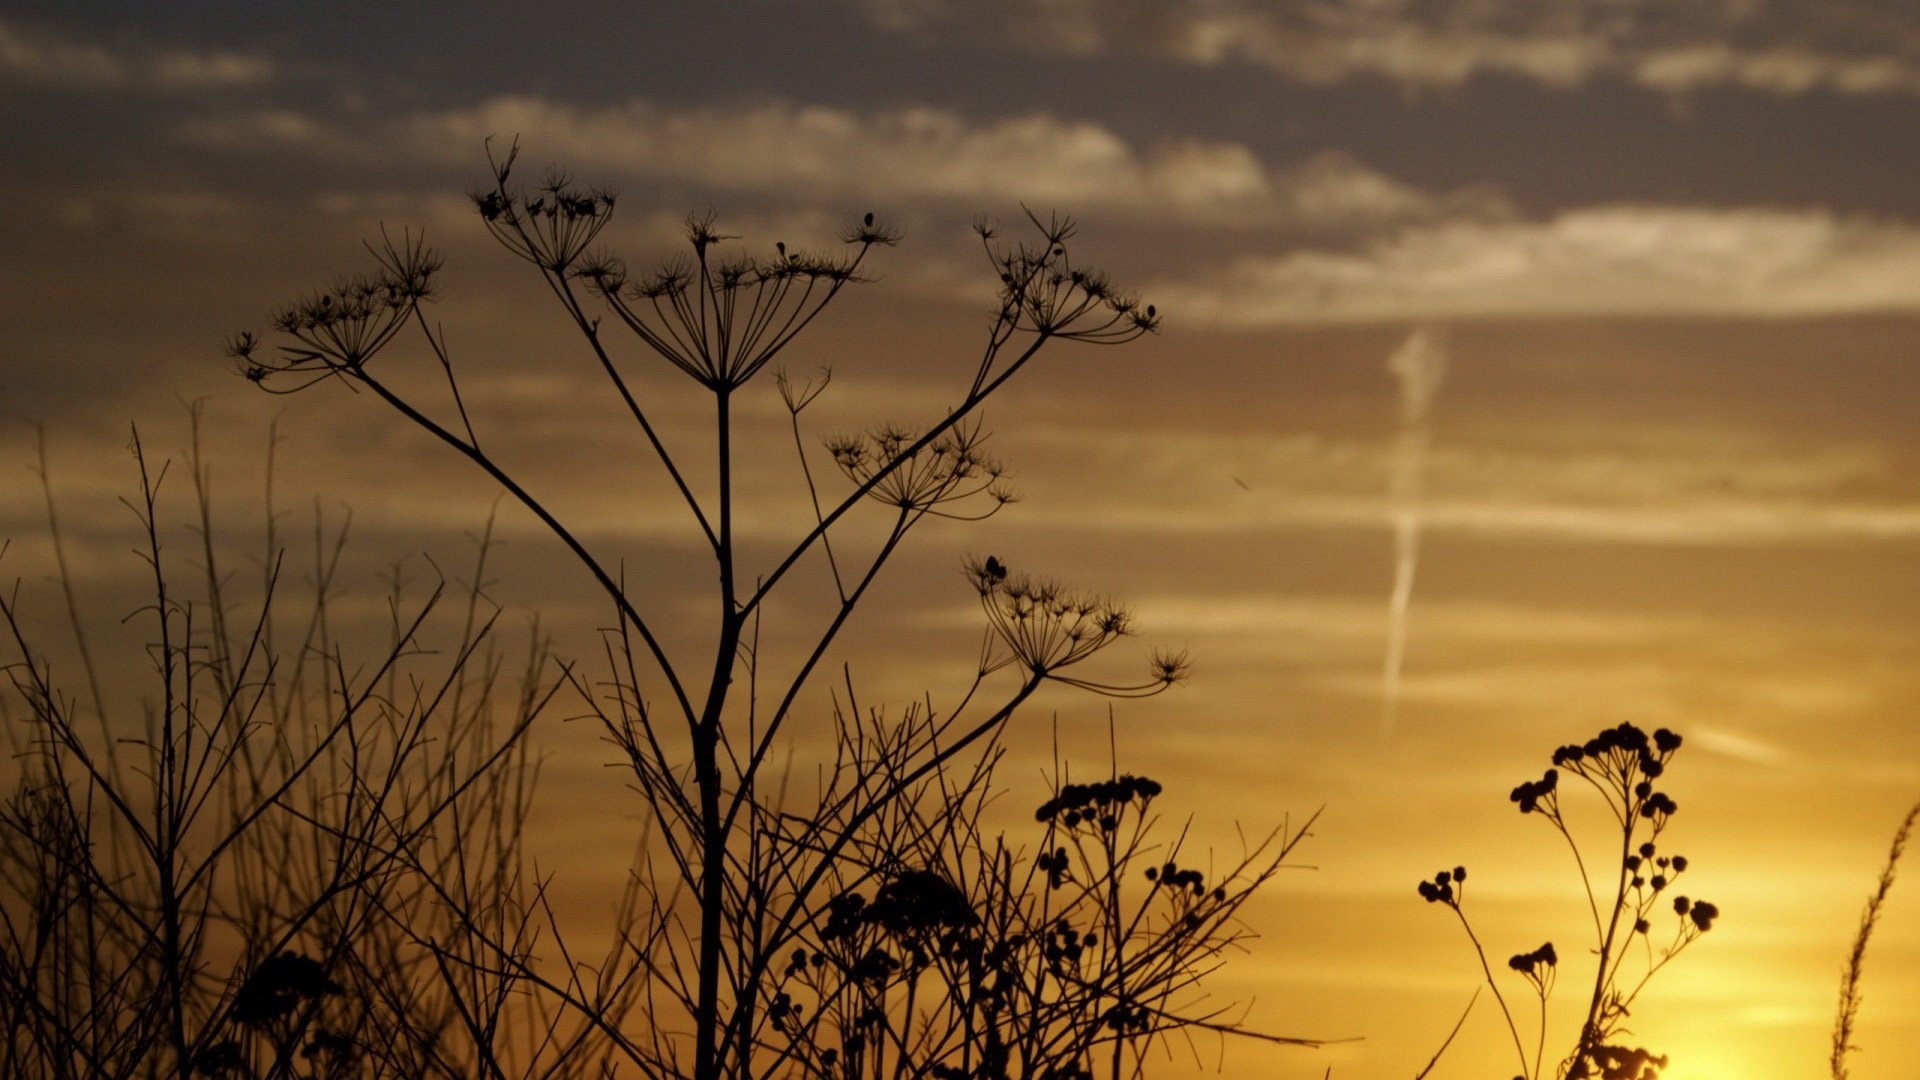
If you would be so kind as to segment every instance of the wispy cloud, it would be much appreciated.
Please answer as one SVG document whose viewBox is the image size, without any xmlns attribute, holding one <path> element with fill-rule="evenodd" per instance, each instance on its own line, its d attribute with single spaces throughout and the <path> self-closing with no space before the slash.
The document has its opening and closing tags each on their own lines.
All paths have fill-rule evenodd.
<svg viewBox="0 0 1920 1080">
<path fill-rule="evenodd" d="M 1723 497 L 1691 504 L 1609 506 L 1586 501 L 1533 501 L 1445 496 L 1430 499 L 1422 523 L 1428 534 L 1470 534 L 1497 537 L 1538 537 L 1615 543 L 1695 546 L 1809 544 L 1864 540 L 1908 542 L 1920 537 L 1920 506 L 1826 504 L 1801 499 L 1766 502 Z M 1026 519 L 1035 524 L 1076 525 L 1085 529 L 1167 536 L 1217 536 L 1309 529 L 1387 529 L 1391 522 L 1391 506 L 1379 498 L 1319 496 L 1288 500 L 1252 508 L 1221 505 L 1154 514 L 1115 506 L 1086 507 L 1073 515 L 1056 508 L 1026 511 Z"/>
<path fill-rule="evenodd" d="M 1909 56 L 1837 56 L 1807 49 L 1784 46 L 1744 51 L 1718 41 L 1651 51 L 1631 61 L 1630 73 L 1633 81 L 1652 89 L 1682 94 L 1727 85 L 1786 97 L 1822 89 L 1847 94 L 1920 93 L 1920 62 Z"/>
<path fill-rule="evenodd" d="M 187 143 L 226 149 L 262 147 L 278 150 L 290 147 L 329 153 L 350 153 L 363 144 L 340 127 L 297 109 L 285 108 L 248 108 L 243 110 L 208 113 L 180 121 L 173 132 Z"/>
<path fill-rule="evenodd" d="M 75 89 L 116 89 L 135 88 L 173 90 L 226 87 L 266 83 L 277 74 L 273 60 L 256 54 L 226 50 L 201 51 L 144 44 L 117 43 L 112 45 L 77 38 L 49 28 L 28 26 L 0 19 L 0 79 L 34 85 Z"/>
<path fill-rule="evenodd" d="M 1468 220 L 1407 228 L 1356 250 L 1311 249 L 1239 260 L 1213 278 L 1153 286 L 1152 292 L 1166 309 L 1211 325 L 1254 326 L 1343 321 L 1495 318 L 1588 315 L 1784 318 L 1920 309 L 1920 228 L 1897 222 L 1837 215 L 1824 209 L 1726 209 L 1620 204 L 1571 210 L 1540 221 Z"/>
<path fill-rule="evenodd" d="M 1448 88 L 1482 75 L 1512 76 L 1563 89 L 1608 77 L 1670 94 L 1727 86 L 1785 96 L 1820 90 L 1849 94 L 1920 93 L 1920 14 L 1897 0 L 1765 5 L 1734 0 L 1679 4 L 1657 0 L 1323 0 L 1278 4 L 1231 0 L 856 0 L 880 26 L 907 32 L 950 31 L 957 26 L 990 25 L 1004 37 L 1032 48 L 1073 53 L 1153 53 L 1200 65 L 1253 64 L 1308 84 L 1329 84 L 1367 76 L 1417 88 Z"/>
<path fill-rule="evenodd" d="M 1703 427 L 1697 431 L 1615 433 L 1612 444 L 1590 444 L 1583 435 L 1542 429 L 1490 441 L 1483 432 L 1455 429 L 1428 450 L 1420 527 L 1429 534 L 1557 538 L 1630 544 L 1687 545 L 1775 545 L 1920 538 L 1920 507 L 1913 504 L 1897 461 L 1858 446 L 1782 441 Z M 1017 521 L 1040 528 L 1055 525 L 1149 535 L 1217 537 L 1313 529 L 1378 530 L 1384 537 L 1393 527 L 1396 507 L 1388 492 L 1395 446 L 1307 436 L 1136 432 L 1125 444 L 1085 457 L 1086 433 L 1064 427 L 1023 436 L 1052 463 L 1155 492 L 1151 510 L 1061 491 L 1021 507 Z M 1227 473 L 1253 478 L 1250 492 L 1224 482 Z M 1210 486 L 1193 480 L 1210 474 L 1223 480 Z"/>
<path fill-rule="evenodd" d="M 1789 751 L 1772 743 L 1735 730 L 1695 722 L 1686 735 L 1694 746 L 1706 752 L 1748 764 L 1764 766 L 1780 766 L 1789 759 Z"/>
<path fill-rule="evenodd" d="M 1468 215 L 1497 216 L 1507 212 L 1503 199 L 1482 187 L 1437 195 L 1396 180 L 1339 151 L 1327 151 L 1290 167 L 1273 167 L 1243 144 L 1190 138 L 1138 145 L 1099 123 L 1039 113 L 982 119 L 928 106 L 861 110 L 773 101 L 747 105 L 667 106 L 644 100 L 593 108 L 535 96 L 499 96 L 472 106 L 388 118 L 364 133 L 312 115 L 282 110 L 208 114 L 182 124 L 177 133 L 193 142 L 224 147 L 301 148 L 330 154 L 356 148 L 388 158 L 398 154 L 465 166 L 474 160 L 484 139 L 527 135 L 530 155 L 607 178 L 681 182 L 709 189 L 801 197 L 828 196 L 959 203 L 969 207 L 1026 203 L 1091 211 L 1118 211 L 1171 223 L 1342 230 Z"/>
</svg>

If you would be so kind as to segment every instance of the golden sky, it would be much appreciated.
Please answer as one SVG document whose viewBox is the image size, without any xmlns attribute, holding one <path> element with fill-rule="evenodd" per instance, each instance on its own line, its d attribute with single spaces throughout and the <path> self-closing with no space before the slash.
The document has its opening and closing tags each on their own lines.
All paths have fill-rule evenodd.
<svg viewBox="0 0 1920 1080">
<path fill-rule="evenodd" d="M 1896 823 L 1920 792 L 1920 202 L 1920 10 L 1904 0 L 1304 0 L 758 0 L 746 3 L 471 5 L 454 14 L 378 4 L 9 4 L 0 19 L 0 197 L 0 367 L 0 534 L 15 538 L 7 575 L 44 580 L 33 432 L 44 424 L 78 564 L 101 598 L 137 574 L 125 537 L 126 428 L 136 420 L 169 451 L 184 440 L 181 400 L 204 398 L 234 521 L 247 522 L 268 421 L 280 417 L 282 505 L 351 506 L 370 597 L 388 560 L 458 551 L 494 503 L 489 485 L 384 411 L 335 387 L 270 399 L 230 372 L 219 342 L 298 294 L 365 265 L 362 237 L 419 227 L 449 258 L 436 315 L 463 365 L 477 422 L 593 543 L 647 569 L 661 611 L 688 610 L 707 573 L 667 491 L 634 475 L 643 451 L 535 278 L 487 238 L 465 192 L 486 181 L 483 139 L 519 137 L 535 171 L 553 162 L 621 193 L 608 243 L 638 265 L 673 251 L 684 215 L 711 208 L 750 244 L 830 244 L 841 221 L 879 209 L 907 234 L 786 358 L 794 371 L 833 366 L 812 435 L 931 417 L 962 393 L 995 292 L 968 223 L 1058 209 L 1083 223 L 1076 252 L 1159 306 L 1163 333 L 1120 349 L 1060 347 L 989 410 L 993 450 L 1013 467 L 1024 499 L 987 523 L 929 528 L 890 573 L 848 650 L 876 696 L 948 692 L 972 665 L 977 602 L 953 568 L 983 551 L 1127 600 L 1148 642 L 1192 651 L 1190 685 L 1113 711 L 1122 769 L 1153 773 L 1214 844 L 1321 810 L 1312 840 L 1250 913 L 1260 939 L 1218 981 L 1261 1028 L 1352 1042 L 1317 1051 L 1229 1045 L 1224 1075 L 1355 1079 L 1417 1072 L 1480 979 L 1459 929 L 1413 891 L 1438 866 L 1473 868 L 1475 921 L 1496 960 L 1553 938 L 1569 961 L 1558 1005 L 1575 1007 L 1582 916 L 1567 854 L 1506 798 L 1557 746 L 1625 721 L 1686 736 L 1670 781 L 1691 887 L 1719 902 L 1724 921 L 1650 985 L 1631 1029 L 1674 1059 L 1667 1080 L 1788 1080 L 1823 1076 L 1840 964 Z M 592 740 L 555 730 L 544 859 L 590 898 L 632 829 Z M 1920 896 L 1899 887 L 1870 959 L 1858 1080 L 1911 1076 L 1920 1057 Z M 564 647 L 592 648 L 594 592 L 530 518 L 506 509 L 496 596 L 512 611 L 539 609 Z M 741 528 L 763 552 L 805 515 L 771 381 L 747 389 L 748 493 L 767 508 Z M 1083 772 L 1107 767 L 1106 705 L 1059 693 L 1023 716 L 1004 779 L 1009 806 L 1036 804 L 1050 717 Z M 1511 1066 L 1504 1031 L 1484 1000 L 1435 1077 L 1483 1077 Z M 642 378 L 669 438 L 693 438 L 706 408 L 663 371 Z M 1398 556 L 1412 551 L 1397 702 L 1384 718 Z M 1407 379 L 1445 363 L 1418 410 L 1406 408 Z"/>
</svg>

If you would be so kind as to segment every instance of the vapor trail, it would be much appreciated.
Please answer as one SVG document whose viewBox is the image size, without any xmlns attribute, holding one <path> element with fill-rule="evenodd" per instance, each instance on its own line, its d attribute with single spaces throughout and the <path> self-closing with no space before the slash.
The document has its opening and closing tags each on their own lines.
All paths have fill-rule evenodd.
<svg viewBox="0 0 1920 1080">
<path fill-rule="evenodd" d="M 1390 599 L 1388 639 L 1383 674 L 1382 737 L 1391 736 L 1396 725 L 1408 628 L 1408 616 L 1417 567 L 1421 534 L 1425 460 L 1430 439 L 1429 414 L 1447 367 L 1447 348 L 1442 334 L 1422 327 L 1412 332 L 1387 360 L 1387 369 L 1401 384 L 1402 423 L 1393 454 L 1390 490 L 1395 542 L 1395 577 Z"/>
</svg>

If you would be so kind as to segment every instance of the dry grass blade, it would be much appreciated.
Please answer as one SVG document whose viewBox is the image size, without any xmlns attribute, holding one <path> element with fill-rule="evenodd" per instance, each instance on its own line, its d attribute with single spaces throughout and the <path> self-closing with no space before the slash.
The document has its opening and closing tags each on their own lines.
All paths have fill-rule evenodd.
<svg viewBox="0 0 1920 1080">
<path fill-rule="evenodd" d="M 1852 1042 L 1858 1013 L 1862 1001 L 1861 982 L 1867 948 L 1885 902 L 1894 883 L 1898 864 L 1903 854 L 1916 818 L 1920 816 L 1920 803 L 1916 803 L 1907 813 L 1894 837 L 1875 892 L 1868 900 L 1844 970 L 1832 1042 L 1830 1062 L 1832 1080 L 1845 1080 L 1849 1075 L 1847 1060 L 1849 1053 L 1857 1048 Z"/>
</svg>

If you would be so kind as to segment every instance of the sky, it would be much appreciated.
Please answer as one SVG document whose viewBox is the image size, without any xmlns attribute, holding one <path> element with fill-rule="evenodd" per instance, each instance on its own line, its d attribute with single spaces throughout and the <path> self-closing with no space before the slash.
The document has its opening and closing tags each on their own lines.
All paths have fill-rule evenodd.
<svg viewBox="0 0 1920 1080">
<path fill-rule="evenodd" d="M 1920 438 L 1911 417 L 1920 397 L 1920 10 L 1904 0 L 1298 0 L 843 0 L 512 5 L 8 3 L 0 7 L 0 198 L 0 476 L 0 534 L 14 538 L 7 574 L 46 587 L 35 435 L 43 429 L 77 566 L 104 598 L 139 571 L 126 552 L 129 423 L 169 450 L 185 442 L 185 401 L 203 400 L 213 462 L 243 522 L 276 417 L 283 505 L 352 511 L 370 596 L 384 561 L 457 551 L 495 503 L 486 483 L 371 401 L 331 387 L 273 399 L 234 375 L 219 346 L 284 302 L 366 264 L 363 238 L 420 228 L 449 261 L 436 305 L 480 425 L 595 543 L 650 569 L 662 611 L 688 611 L 706 573 L 670 495 L 633 468 L 643 452 L 536 278 L 488 239 L 466 194 L 486 181 L 485 139 L 620 192 L 608 243 L 637 265 L 671 254 L 685 215 L 710 210 L 750 244 L 830 245 L 841 222 L 878 210 L 906 234 L 786 357 L 795 373 L 832 366 L 815 435 L 931 416 L 962 393 L 995 293 L 969 224 L 1059 211 L 1081 222 L 1074 252 L 1157 306 L 1162 332 L 1121 348 L 1059 346 L 988 411 L 993 451 L 1012 467 L 1022 500 L 988 522 L 928 529 L 884 582 L 849 647 L 876 693 L 904 700 L 951 685 L 973 663 L 974 599 L 953 568 L 981 551 L 1125 599 L 1147 643 L 1191 651 L 1191 684 L 1111 713 L 1121 768 L 1154 774 L 1224 853 L 1236 835 L 1321 813 L 1300 858 L 1248 911 L 1258 939 L 1221 974 L 1216 991 L 1268 1031 L 1348 1041 L 1317 1050 L 1228 1045 L 1226 1076 L 1408 1077 L 1423 1065 L 1480 980 L 1466 941 L 1413 887 L 1440 866 L 1473 867 L 1475 920 L 1497 958 L 1552 938 L 1581 957 L 1577 883 L 1552 834 L 1505 797 L 1558 747 L 1624 721 L 1687 738 L 1670 780 L 1691 887 L 1719 902 L 1724 920 L 1649 986 L 1631 1029 L 1673 1057 L 1669 1080 L 1789 1080 L 1823 1075 L 1840 965 L 1894 827 L 1920 791 Z M 1855 1077 L 1905 1077 L 1920 1057 L 1920 899 L 1898 888 L 1871 954 Z M 592 648 L 593 591 L 533 520 L 507 508 L 495 594 L 511 611 L 539 610 L 563 647 Z M 631 837 L 630 817 L 571 818 L 578 803 L 619 798 L 593 740 L 553 731 L 550 860 L 591 883 Z M 1004 777 L 1009 805 L 1041 801 L 1036 754 L 1053 729 L 1082 770 L 1107 768 L 1107 706 L 1061 693 L 1029 712 Z M 741 402 L 759 442 L 746 489 L 771 509 L 742 528 L 769 545 L 800 508 L 779 399 L 758 382 Z M 1505 1032 L 1483 1000 L 1434 1077 L 1507 1068 Z M 669 438 L 691 438 L 706 414 L 662 371 L 643 378 Z"/>
</svg>

